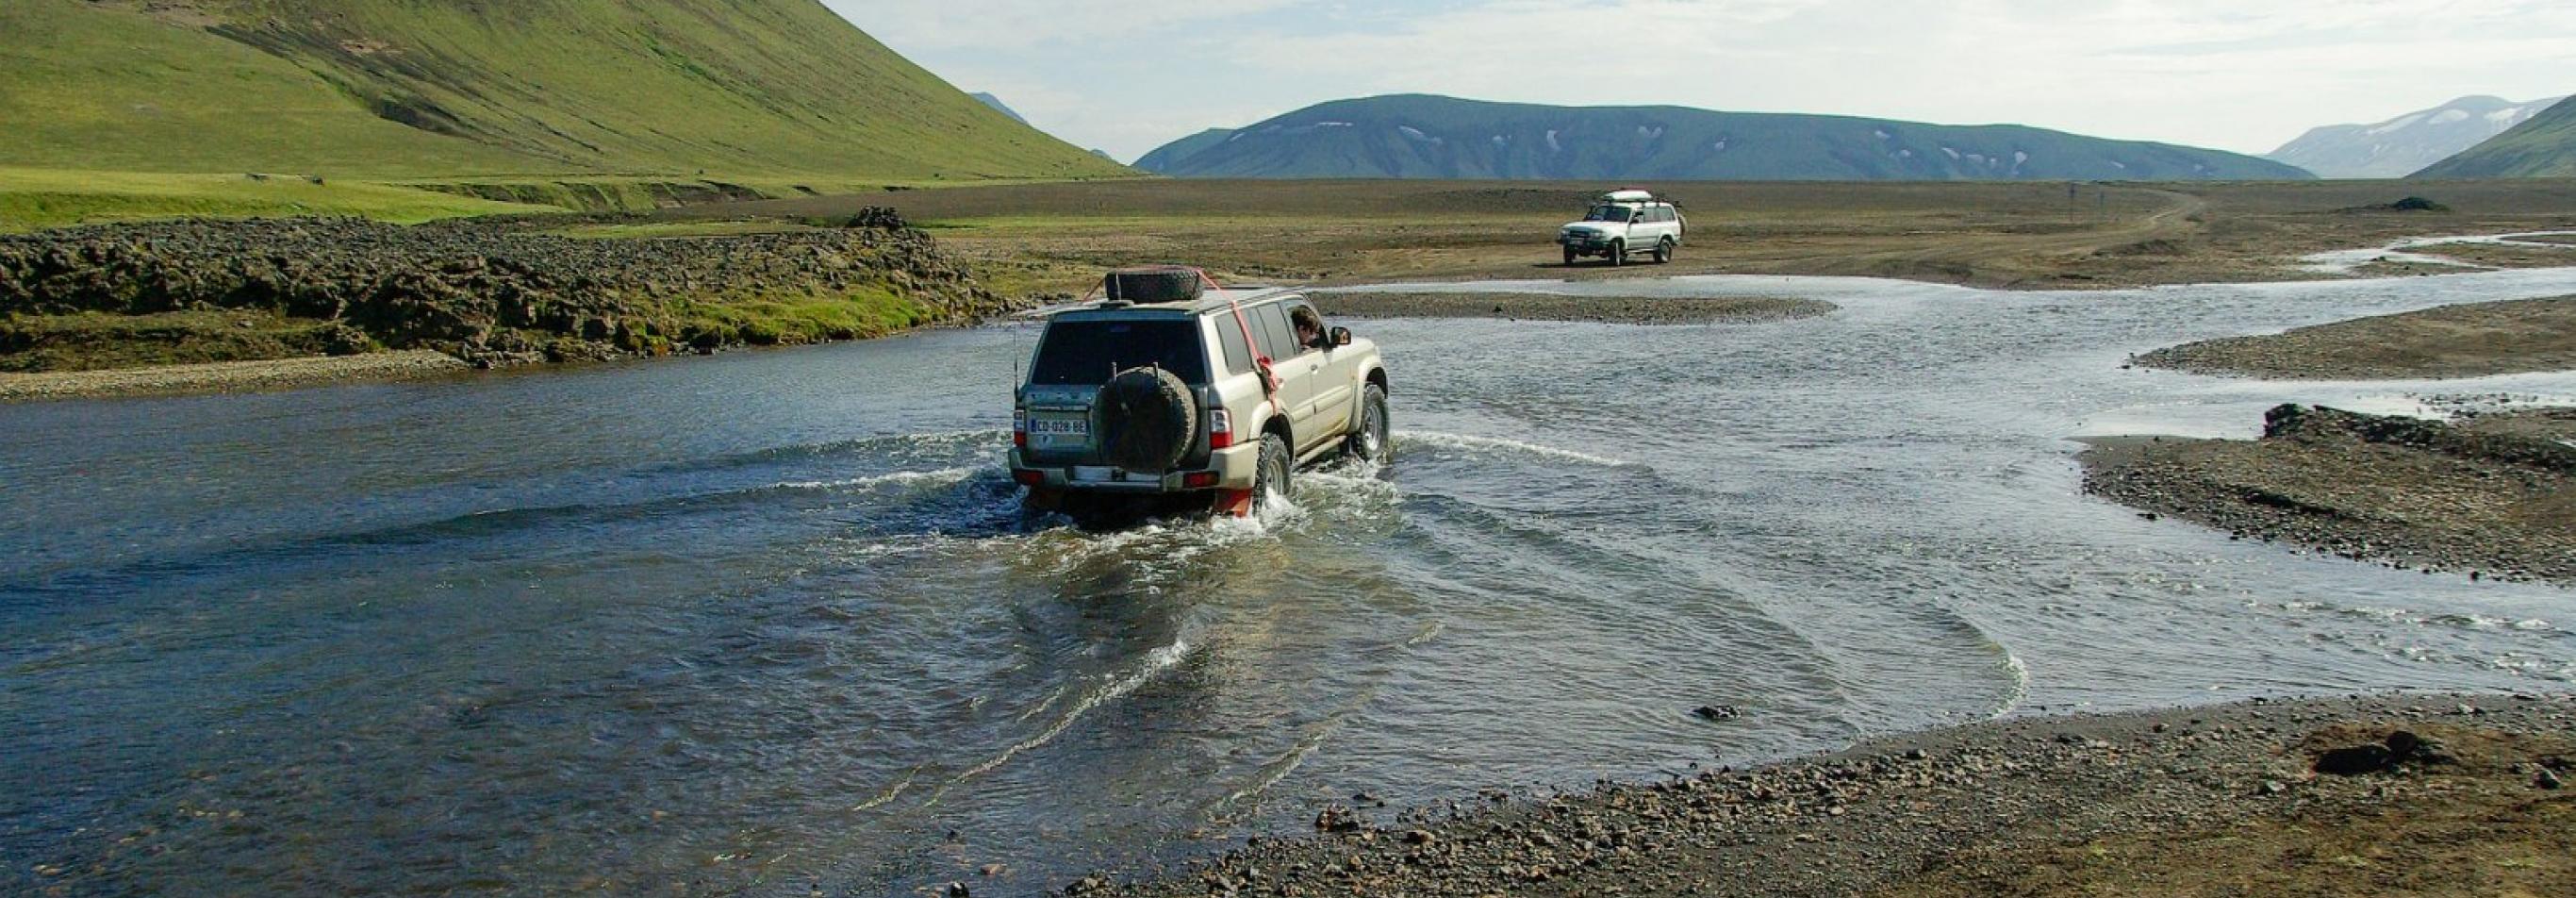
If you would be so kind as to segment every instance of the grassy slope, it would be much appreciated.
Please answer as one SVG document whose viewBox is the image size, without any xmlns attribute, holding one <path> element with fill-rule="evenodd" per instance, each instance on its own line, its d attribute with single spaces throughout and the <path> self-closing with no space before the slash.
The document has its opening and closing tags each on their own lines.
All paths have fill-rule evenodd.
<svg viewBox="0 0 2576 898">
<path fill-rule="evenodd" d="M 1185 139 L 1201 148 L 1155 156 L 1165 173 L 1201 177 L 1401 177 L 1405 178 L 1849 180 L 2110 180 L 2305 179 L 2312 176 L 2291 166 L 2232 153 L 2152 143 L 2107 140 L 2019 126 L 1947 126 L 1838 116 L 1732 113 L 1674 107 L 1557 107 L 1409 95 L 1331 102 L 1252 125 L 1234 139 L 1210 142 L 1207 134 Z"/>
<path fill-rule="evenodd" d="M 812 0 L 163 0 L 147 15 L 126 1 L 10 0 L 0 6 L 0 86 L 0 165 L 175 172 L 293 171 L 368 177 L 557 174 L 840 176 L 894 180 L 1104 176 L 1122 169 L 1007 119 L 893 53 Z"/>
<path fill-rule="evenodd" d="M 2558 104 L 2509 131 L 2412 176 L 2427 179 L 2466 178 L 2524 178 L 2576 176 L 2576 97 Z"/>
<path fill-rule="evenodd" d="M 301 177 L 272 177 L 257 181 L 245 175 L 129 173 L 0 167 L 0 233 L 69 225 L 173 216 L 262 217 L 309 215 L 351 215 L 403 223 L 485 214 L 561 211 L 555 207 L 498 202 L 375 183 L 333 180 L 317 185 Z"/>
<path fill-rule="evenodd" d="M 90 171 L 319 173 L 328 175 L 457 174 L 527 170 L 530 160 L 509 151 L 415 129 L 374 116 L 323 80 L 285 60 L 198 30 L 183 28 L 130 10 L 75 0 L 5 0 L 0 6 L 0 133 L 0 165 Z"/>
</svg>

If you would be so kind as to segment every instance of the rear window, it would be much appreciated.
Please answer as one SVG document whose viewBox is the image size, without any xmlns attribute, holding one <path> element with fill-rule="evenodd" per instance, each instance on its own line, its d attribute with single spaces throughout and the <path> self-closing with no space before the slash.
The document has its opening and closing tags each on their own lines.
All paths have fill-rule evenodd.
<svg viewBox="0 0 2576 898">
<path fill-rule="evenodd" d="M 1199 327 L 1195 319 L 1161 320 L 1128 320 L 1054 321 L 1047 329 L 1031 371 L 1030 383 L 1041 385 L 1079 385 L 1104 383 L 1119 370 L 1155 365 L 1191 384 L 1205 384 L 1208 380 Z"/>
</svg>

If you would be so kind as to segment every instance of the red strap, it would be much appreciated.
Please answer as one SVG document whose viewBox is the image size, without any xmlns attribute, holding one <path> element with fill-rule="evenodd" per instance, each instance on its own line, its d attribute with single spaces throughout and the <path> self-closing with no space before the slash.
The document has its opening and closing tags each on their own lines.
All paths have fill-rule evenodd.
<svg viewBox="0 0 2576 898">
<path fill-rule="evenodd" d="M 1230 301 L 1230 307 L 1246 342 L 1247 348 L 1255 357 L 1256 368 L 1260 375 L 1265 396 L 1275 394 L 1277 386 L 1273 369 L 1273 360 L 1261 354 L 1258 343 L 1254 338 L 1247 319 L 1238 302 Z"/>
</svg>

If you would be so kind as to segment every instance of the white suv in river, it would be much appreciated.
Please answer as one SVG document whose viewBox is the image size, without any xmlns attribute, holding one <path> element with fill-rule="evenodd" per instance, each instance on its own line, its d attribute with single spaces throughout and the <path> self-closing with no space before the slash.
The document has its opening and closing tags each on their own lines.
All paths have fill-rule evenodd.
<svg viewBox="0 0 2576 898">
<path fill-rule="evenodd" d="M 1566 224 L 1557 238 L 1563 249 L 1563 262 L 1569 266 L 1585 256 L 1605 257 L 1613 266 L 1624 265 L 1633 254 L 1650 254 L 1657 263 L 1669 262 L 1683 239 L 1688 224 L 1677 205 L 1655 199 L 1651 193 L 1641 190 L 1624 190 L 1605 194 L 1595 201 L 1583 220 Z"/>
<path fill-rule="evenodd" d="M 1380 464 L 1391 458 L 1388 377 L 1375 345 L 1342 327 L 1328 327 L 1312 302 L 1294 290 L 1268 287 L 1221 289 L 1196 269 L 1171 267 L 1113 272 L 1103 283 L 1107 298 L 1051 314 L 1015 400 L 1014 445 L 1005 459 L 1030 508 L 1063 512 L 1084 523 L 1196 508 L 1247 516 L 1286 493 L 1296 467 L 1335 453 Z"/>
</svg>

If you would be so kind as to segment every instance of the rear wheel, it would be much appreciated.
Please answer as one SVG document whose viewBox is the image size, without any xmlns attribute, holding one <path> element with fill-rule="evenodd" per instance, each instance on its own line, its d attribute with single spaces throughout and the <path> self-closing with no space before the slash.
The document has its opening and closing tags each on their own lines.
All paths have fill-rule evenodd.
<svg viewBox="0 0 2576 898">
<path fill-rule="evenodd" d="M 1345 454 L 1351 458 L 1377 464 L 1385 464 L 1392 459 L 1391 418 L 1385 389 L 1373 383 L 1365 388 L 1358 427 L 1344 442 Z"/>
<path fill-rule="evenodd" d="M 1653 253 L 1656 264 L 1662 264 L 1669 263 L 1674 256 L 1675 242 L 1668 238 L 1659 242 Z"/>
<path fill-rule="evenodd" d="M 1257 516 L 1274 504 L 1286 499 L 1290 486 L 1292 456 L 1286 440 L 1275 434 L 1266 434 L 1262 440 L 1251 502 L 1251 512 Z"/>
<path fill-rule="evenodd" d="M 1627 250 L 1624 242 L 1614 242 L 1609 249 L 1609 263 L 1614 267 L 1624 266 L 1627 261 Z"/>
</svg>

